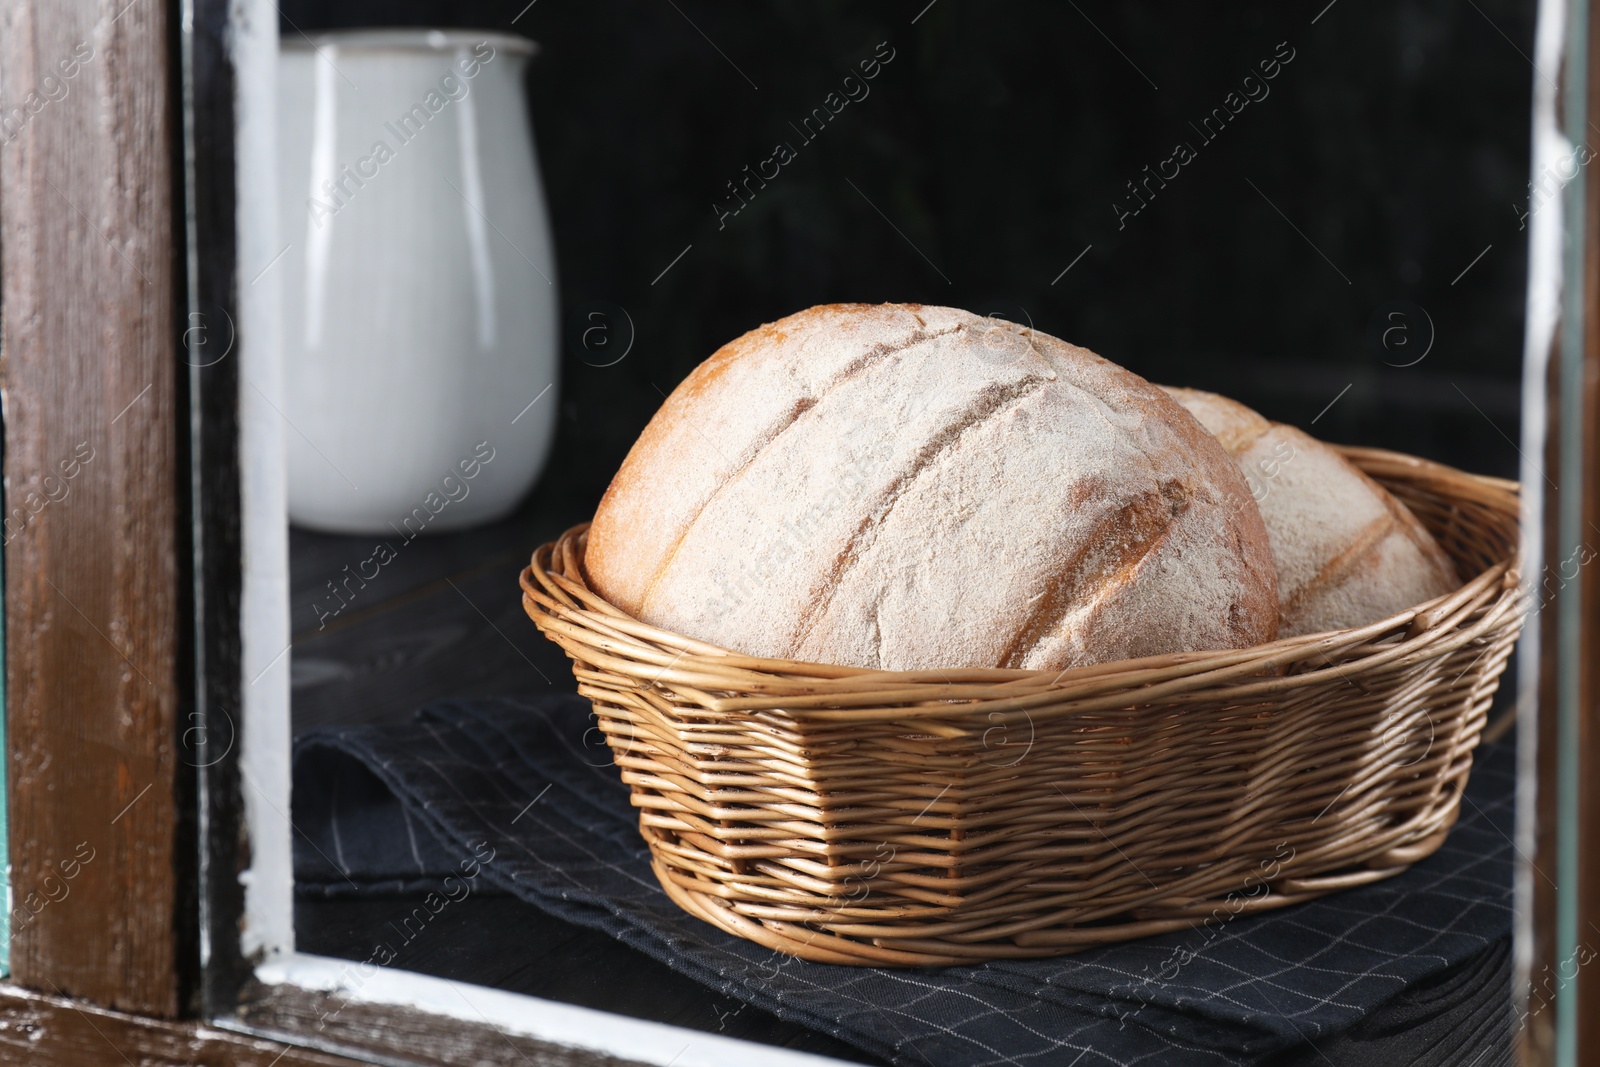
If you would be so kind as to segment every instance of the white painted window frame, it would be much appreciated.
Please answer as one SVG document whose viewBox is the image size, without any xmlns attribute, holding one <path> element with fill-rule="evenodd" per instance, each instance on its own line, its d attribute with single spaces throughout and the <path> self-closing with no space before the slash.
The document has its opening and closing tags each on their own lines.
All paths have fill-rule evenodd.
<svg viewBox="0 0 1600 1067">
<path fill-rule="evenodd" d="M 276 87 L 278 10 L 272 0 L 235 0 L 230 16 L 236 96 L 237 357 L 240 361 L 239 413 L 242 546 L 240 771 L 251 864 L 241 877 L 245 892 L 240 948 L 261 985 L 333 993 L 343 1002 L 397 1007 L 449 1021 L 489 1025 L 508 1033 L 660 1067 L 815 1067 L 842 1063 L 836 1059 L 391 968 L 356 977 L 351 962 L 298 952 L 294 946 L 290 755 L 291 751 L 289 570 L 279 311 L 279 273 L 270 267 L 281 252 L 276 216 Z M 320 1044 L 312 1034 L 269 1032 L 231 1015 L 212 1018 L 213 1025 L 312 1046 Z"/>
</svg>

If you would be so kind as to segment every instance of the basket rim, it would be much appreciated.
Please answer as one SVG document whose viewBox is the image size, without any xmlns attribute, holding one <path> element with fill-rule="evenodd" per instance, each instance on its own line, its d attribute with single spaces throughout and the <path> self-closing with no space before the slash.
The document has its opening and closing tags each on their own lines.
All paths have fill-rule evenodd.
<svg viewBox="0 0 1600 1067">
<path fill-rule="evenodd" d="M 770 709 L 776 697 L 790 710 L 821 719 L 859 716 L 867 704 L 883 713 L 885 704 L 937 701 L 933 706 L 893 708 L 893 718 L 950 714 L 952 704 L 981 703 L 985 711 L 1023 713 L 1032 702 L 1058 699 L 1064 689 L 1086 698 L 1103 692 L 1105 708 L 1126 706 L 1128 689 L 1139 688 L 1139 703 L 1162 703 L 1165 696 L 1183 699 L 1200 684 L 1213 695 L 1245 697 L 1312 683 L 1324 675 L 1346 675 L 1357 663 L 1365 670 L 1417 655 L 1437 655 L 1443 630 L 1458 630 L 1444 640 L 1461 645 L 1480 638 L 1527 598 L 1521 584 L 1520 482 L 1466 472 L 1432 460 L 1372 447 L 1329 445 L 1371 476 L 1377 470 L 1401 478 L 1444 482 L 1500 512 L 1516 529 L 1513 551 L 1443 595 L 1359 627 L 1293 636 L 1241 649 L 1183 651 L 1056 670 L 997 668 L 899 671 L 753 656 L 646 623 L 610 603 L 590 586 L 581 564 L 589 522 L 579 523 L 535 549 L 519 576 L 525 610 L 541 630 L 600 636 L 599 653 L 611 667 L 653 666 L 652 681 L 695 688 L 704 704 L 715 712 Z M 1391 631 L 1405 631 L 1400 640 L 1341 662 L 1339 653 L 1371 643 Z M 1320 655 L 1326 667 L 1278 677 L 1261 677 Z M 1459 629 L 1486 595 L 1495 603 L 1465 629 Z M 748 694 L 720 699 L 707 690 Z"/>
</svg>

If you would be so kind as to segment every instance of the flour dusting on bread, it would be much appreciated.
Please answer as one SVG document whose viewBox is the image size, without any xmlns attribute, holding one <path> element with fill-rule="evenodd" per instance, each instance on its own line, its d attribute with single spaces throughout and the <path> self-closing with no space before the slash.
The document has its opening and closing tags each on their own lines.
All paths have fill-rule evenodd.
<svg viewBox="0 0 1600 1067">
<path fill-rule="evenodd" d="M 1042 333 L 954 309 L 913 305 L 827 305 L 761 327 L 722 348 L 680 384 L 647 427 L 606 494 L 590 531 L 585 566 L 598 592 L 647 622 L 750 654 L 889 669 L 1007 666 L 1052 669 L 1182 650 L 1246 647 L 1275 637 L 1277 593 L 1267 534 L 1238 467 L 1213 437 L 1160 389 L 1107 360 Z"/>
</svg>

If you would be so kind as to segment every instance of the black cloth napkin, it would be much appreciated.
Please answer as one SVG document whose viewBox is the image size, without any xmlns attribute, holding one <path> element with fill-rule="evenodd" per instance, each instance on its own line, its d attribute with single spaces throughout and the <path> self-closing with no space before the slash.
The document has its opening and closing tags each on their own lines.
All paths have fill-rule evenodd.
<svg viewBox="0 0 1600 1067">
<path fill-rule="evenodd" d="M 523 702 L 500 699 L 435 703 L 406 724 L 325 729 L 298 738 L 294 758 L 295 874 L 299 894 L 378 893 L 441 887 L 447 878 L 473 877 L 574 924 L 600 929 L 722 994 L 826 1033 L 896 1064 L 941 1067 L 1240 1063 L 1341 1032 L 1411 984 L 1473 955 L 1511 930 L 1514 764 L 1508 744 L 1480 748 L 1458 825 L 1438 852 L 1396 878 L 1278 911 L 1058 958 L 923 970 L 857 968 L 802 962 L 733 937 L 680 911 L 661 891 L 649 867 L 637 819 L 585 701 L 571 696 Z"/>
</svg>

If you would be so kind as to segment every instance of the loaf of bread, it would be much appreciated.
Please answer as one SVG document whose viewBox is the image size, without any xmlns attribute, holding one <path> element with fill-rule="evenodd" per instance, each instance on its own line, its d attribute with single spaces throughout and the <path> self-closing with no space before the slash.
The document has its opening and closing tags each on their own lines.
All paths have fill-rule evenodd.
<svg viewBox="0 0 1600 1067">
<path fill-rule="evenodd" d="M 1215 393 L 1165 386 L 1224 445 L 1246 472 L 1267 528 L 1278 573 L 1281 636 L 1292 636 L 1366 625 L 1455 590 L 1460 583 L 1452 562 L 1409 509 L 1330 447 L 1291 426 L 1270 422 L 1252 409 Z"/>
<path fill-rule="evenodd" d="M 948 308 L 913 305 L 827 305 L 755 329 L 723 347 L 680 383 L 645 429 L 603 497 L 588 535 L 585 562 L 589 582 L 610 602 L 648 623 L 747 654 L 895 670 L 1001 667 L 1052 669 L 1176 651 L 1249 646 L 1275 637 L 1277 594 L 1267 534 L 1238 467 L 1210 434 L 1159 388 L 1082 348 L 1032 330 Z"/>
</svg>

